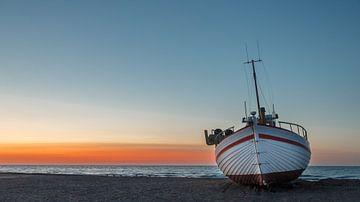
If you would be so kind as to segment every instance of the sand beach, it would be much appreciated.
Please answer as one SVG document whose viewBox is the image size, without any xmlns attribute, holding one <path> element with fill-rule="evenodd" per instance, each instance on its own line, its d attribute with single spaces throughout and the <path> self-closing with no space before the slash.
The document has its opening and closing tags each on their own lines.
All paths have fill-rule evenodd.
<svg viewBox="0 0 360 202">
<path fill-rule="evenodd" d="M 360 180 L 342 180 L 328 179 L 312 182 L 301 180 L 297 180 L 290 185 L 286 185 L 274 187 L 270 190 L 259 190 L 253 187 L 236 185 L 227 179 L 178 178 L 146 177 L 124 177 L 102 176 L 66 175 L 30 174 L 0 173 L 0 201 L 226 201 L 271 201 L 275 200 L 280 201 L 357 201 L 360 197 Z"/>
</svg>

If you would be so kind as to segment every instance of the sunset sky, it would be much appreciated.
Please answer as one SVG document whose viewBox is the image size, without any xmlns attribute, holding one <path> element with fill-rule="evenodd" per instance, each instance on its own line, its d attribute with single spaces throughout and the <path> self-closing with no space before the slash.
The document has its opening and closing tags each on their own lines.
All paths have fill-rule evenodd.
<svg viewBox="0 0 360 202">
<path fill-rule="evenodd" d="M 355 0 L 343 1 L 228 1 L 193 0 L 171 1 L 126 1 L 12 1 L 0 1 L 0 164 L 198 164 L 215 165 L 214 148 L 205 145 L 203 130 L 213 128 L 242 127 L 241 119 L 244 115 L 243 102 L 247 101 L 252 110 L 256 109 L 254 95 L 248 93 L 247 78 L 250 79 L 250 67 L 243 64 L 246 60 L 245 43 L 248 47 L 250 57 L 258 58 L 257 39 L 260 43 L 262 63 L 257 66 L 260 85 L 265 98 L 260 100 L 267 109 L 274 103 L 281 120 L 300 123 L 307 129 L 312 151 L 311 165 L 360 165 L 360 137 L 358 126 L 360 122 L 360 2 Z"/>
</svg>

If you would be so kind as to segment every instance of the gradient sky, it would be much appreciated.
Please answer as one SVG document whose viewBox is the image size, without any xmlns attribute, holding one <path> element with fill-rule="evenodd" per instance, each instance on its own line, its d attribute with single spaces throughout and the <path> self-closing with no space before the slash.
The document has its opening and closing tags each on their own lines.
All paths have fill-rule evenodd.
<svg viewBox="0 0 360 202">
<path fill-rule="evenodd" d="M 300 123 L 307 128 L 313 153 L 311 165 L 360 165 L 360 137 L 357 126 L 360 121 L 360 83 L 359 79 L 360 71 L 360 1 L 354 1 L 185 1 L 88 1 L 8 1 L 2 0 L 0 7 L 0 164 L 58 163 L 79 164 L 87 163 L 158 164 L 214 164 L 213 148 L 204 145 L 203 129 L 235 127 L 242 127 L 243 101 L 248 101 L 251 108 L 255 110 L 254 95 L 248 93 L 247 81 L 250 77 L 250 69 L 242 63 L 247 60 L 244 48 L 247 42 L 250 57 L 257 57 L 256 40 L 260 42 L 261 58 L 265 61 L 257 66 L 261 88 L 266 98 L 261 100 L 266 107 L 274 103 L 281 120 Z"/>
</svg>

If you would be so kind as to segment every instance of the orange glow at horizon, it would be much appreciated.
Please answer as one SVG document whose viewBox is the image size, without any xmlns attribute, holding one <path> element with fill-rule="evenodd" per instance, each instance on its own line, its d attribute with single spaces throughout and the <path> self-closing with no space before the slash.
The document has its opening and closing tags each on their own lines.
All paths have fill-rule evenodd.
<svg viewBox="0 0 360 202">
<path fill-rule="evenodd" d="M 87 143 L 83 144 L 77 143 L 68 143 L 60 144 L 53 143 L 49 144 L 0 144 L 0 164 L 118 164 L 141 165 L 145 164 L 149 165 L 162 164 L 168 164 L 209 165 L 215 165 L 214 148 L 198 145 L 200 146 L 176 145 L 157 145 L 125 144 Z"/>
<path fill-rule="evenodd" d="M 215 159 L 214 148 L 203 145 L 174 145 L 164 144 L 160 145 L 152 144 L 137 144 L 105 143 L 25 143 L 23 144 L 10 143 L 6 144 L 0 144 L 0 164 L 5 165 L 45 165 L 49 164 L 68 165 L 122 165 L 216 165 Z M 332 151 L 316 148 L 312 150 L 312 155 L 310 165 L 360 165 L 360 159 L 356 153 L 341 151 Z"/>
</svg>

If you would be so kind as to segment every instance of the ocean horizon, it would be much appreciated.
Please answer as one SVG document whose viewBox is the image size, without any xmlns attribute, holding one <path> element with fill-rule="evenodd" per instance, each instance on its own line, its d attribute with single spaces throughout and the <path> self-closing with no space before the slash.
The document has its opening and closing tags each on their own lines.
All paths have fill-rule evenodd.
<svg viewBox="0 0 360 202">
<path fill-rule="evenodd" d="M 0 173 L 15 173 L 38 174 L 51 174 L 74 175 L 85 175 L 108 176 L 135 177 L 170 177 L 193 178 L 226 178 L 217 166 L 205 165 L 201 166 L 185 165 L 0 165 Z M 323 179 L 360 179 L 360 166 L 309 166 L 299 178 L 304 180 L 315 181 Z"/>
</svg>

